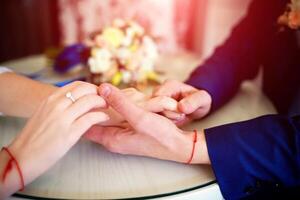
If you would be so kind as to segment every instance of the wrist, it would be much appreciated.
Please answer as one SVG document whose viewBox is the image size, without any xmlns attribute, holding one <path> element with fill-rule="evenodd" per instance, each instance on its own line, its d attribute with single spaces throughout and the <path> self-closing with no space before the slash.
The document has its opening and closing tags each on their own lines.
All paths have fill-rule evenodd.
<svg viewBox="0 0 300 200">
<path fill-rule="evenodd" d="M 179 130 L 179 133 L 174 145 L 173 149 L 175 149 L 175 155 L 173 160 L 174 160 L 177 162 L 184 163 L 188 163 L 189 160 L 193 151 L 194 137 L 194 132 L 192 131 L 185 131 Z M 193 163 L 192 161 L 191 163 Z M 193 159 L 192 160 L 193 162 Z"/>
<path fill-rule="evenodd" d="M 24 145 L 24 143 L 22 139 L 17 137 L 9 146 L 10 151 L 14 156 L 18 163 L 23 176 L 24 182 L 25 185 L 30 183 L 31 182 L 38 176 L 39 170 L 37 167 L 38 166 L 36 162 L 35 164 L 35 158 L 32 154 L 32 148 L 31 150 L 30 146 L 28 150 L 28 145 Z"/>
<path fill-rule="evenodd" d="M 22 188 L 20 176 L 15 162 L 12 162 L 11 157 L 8 153 L 1 149 L 0 154 L 0 199 L 4 199 L 12 194 Z"/>
<path fill-rule="evenodd" d="M 39 83 L 38 85 L 37 83 L 35 90 L 36 91 L 32 96 L 30 101 L 29 99 L 27 103 L 30 103 L 30 105 L 28 105 L 28 109 L 29 109 L 23 117 L 30 118 L 34 113 L 47 98 L 56 91 L 58 90 L 58 88 L 54 86 L 49 84 Z"/>
<path fill-rule="evenodd" d="M 193 163 L 198 164 L 211 164 L 208 152 L 206 140 L 204 132 L 204 130 L 200 130 L 202 131 L 198 131 L 198 140 L 195 146 L 195 153 Z"/>
<path fill-rule="evenodd" d="M 195 132 L 193 131 L 186 131 L 184 132 L 185 138 L 185 144 L 187 148 L 184 148 L 186 152 L 184 153 L 185 157 L 186 155 L 184 163 L 187 163 L 191 158 L 190 163 L 191 164 L 210 164 L 210 161 L 208 153 L 206 141 L 204 131 L 202 130 L 196 132 L 197 136 L 196 135 L 197 141 L 195 141 L 195 145 L 193 149 L 195 134 Z"/>
</svg>

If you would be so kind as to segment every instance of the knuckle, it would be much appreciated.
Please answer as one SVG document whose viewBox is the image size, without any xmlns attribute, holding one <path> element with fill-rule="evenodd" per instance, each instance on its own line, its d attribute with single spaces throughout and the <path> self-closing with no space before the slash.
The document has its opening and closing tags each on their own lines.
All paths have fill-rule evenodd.
<svg viewBox="0 0 300 200">
<path fill-rule="evenodd" d="M 94 84 L 86 83 L 82 82 L 82 83 L 78 85 L 78 88 L 86 93 L 93 93 L 97 94 L 97 86 L 93 85 Z"/>
<path fill-rule="evenodd" d="M 74 88 L 72 87 L 76 88 L 79 87 L 85 83 L 81 81 L 75 81 L 67 85 L 68 86 L 70 86 L 70 88 Z M 66 88 L 65 87 L 67 86 L 64 87 L 62 88 Z"/>
<path fill-rule="evenodd" d="M 85 82 L 81 81 L 74 81 L 72 84 L 75 86 L 77 86 L 85 84 Z"/>
<path fill-rule="evenodd" d="M 138 92 L 135 88 L 132 87 L 124 89 L 125 92 L 133 93 Z"/>
<path fill-rule="evenodd" d="M 57 97 L 56 94 L 53 94 L 49 95 L 49 97 L 44 101 L 48 104 L 50 104 L 55 101 Z"/>
</svg>

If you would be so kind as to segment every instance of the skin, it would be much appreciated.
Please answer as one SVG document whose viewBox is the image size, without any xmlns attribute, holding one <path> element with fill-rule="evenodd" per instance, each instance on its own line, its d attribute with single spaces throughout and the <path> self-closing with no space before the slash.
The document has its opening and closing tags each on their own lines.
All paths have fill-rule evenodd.
<svg viewBox="0 0 300 200">
<path fill-rule="evenodd" d="M 99 88 L 99 93 L 114 110 L 124 117 L 127 123 L 121 126 L 107 127 L 95 125 L 85 134 L 85 138 L 100 144 L 107 148 L 110 151 L 122 154 L 138 155 L 179 162 L 186 163 L 190 157 L 193 143 L 193 132 L 185 131 L 180 129 L 170 120 L 158 114 L 148 111 L 137 105 L 127 98 L 122 91 L 109 84 L 102 84 Z M 191 163 L 198 164 L 209 164 L 210 162 L 208 155 L 204 132 L 199 130 L 198 135 L 198 140 L 195 147 L 195 154 Z"/>
<path fill-rule="evenodd" d="M 35 110 L 38 108 L 42 101 L 55 91 L 57 88 L 53 86 L 34 81 L 25 77 L 10 72 L 8 73 L 4 73 L 0 75 L 0 111 L 4 113 L 9 116 L 13 116 L 24 117 L 26 118 L 31 117 Z"/>
<path fill-rule="evenodd" d="M 135 89 L 136 88 L 127 88 L 122 90 L 122 93 L 129 99 L 137 105 L 143 108 L 144 110 L 156 113 L 171 112 L 173 113 L 172 120 L 179 120 L 183 119 L 184 115 L 184 114 L 179 113 L 178 109 L 178 105 L 177 101 L 170 97 L 163 96 L 153 97 L 149 97 Z M 118 125 L 126 122 L 126 119 L 119 113 L 115 111 L 113 107 L 104 110 L 103 111 L 109 115 L 111 119 L 104 124 L 102 125 L 109 126 L 118 126 Z"/>
<path fill-rule="evenodd" d="M 81 137 L 91 126 L 108 120 L 110 118 L 104 113 L 94 109 L 103 108 L 107 106 L 105 101 L 97 93 L 97 87 L 91 84 L 80 82 L 76 82 L 57 90 L 42 102 L 30 119 L 24 128 L 20 133 L 8 147 L 8 148 L 18 162 L 23 174 L 25 185 L 31 182 L 46 171 L 67 153 L 67 152 Z M 0 199 L 4 199 L 21 188 L 20 179 L 15 164 L 9 171 L 5 179 L 0 182 Z M 8 161 L 9 157 L 5 151 L 1 151 L 0 158 L 0 173 L 3 174 Z M 65 93 L 71 91 L 76 100 L 74 103 L 69 99 L 65 97 Z"/>
<path fill-rule="evenodd" d="M 108 106 L 102 97 L 100 97 L 97 90 L 98 86 L 83 82 L 75 82 L 62 88 L 58 88 L 31 80 L 13 73 L 5 73 L 0 75 L 0 110 L 7 115 L 23 117 L 30 117 L 25 127 L 8 147 L 8 148 L 19 164 L 25 181 L 25 185 L 31 182 L 47 170 L 66 154 L 69 150 L 92 125 L 101 124 L 101 127 L 110 126 L 119 126 L 125 123 L 126 119 L 112 108 L 107 108 Z M 153 112 L 162 112 L 166 110 L 177 112 L 177 103 L 173 98 L 163 97 L 150 98 L 133 88 L 129 88 L 122 91 L 126 98 L 134 102 L 145 110 Z M 5 151 L 0 151 L 0 199 L 4 199 L 21 188 L 21 180 L 14 162 L 11 169 L 6 170 L 10 157 Z M 67 92 L 71 92 L 76 101 L 74 103 L 65 96 Z M 6 175 L 3 179 L 4 173 Z"/>
<path fill-rule="evenodd" d="M 211 96 L 207 91 L 203 90 L 199 90 L 191 86 L 176 80 L 168 80 L 162 84 L 153 91 L 153 97 L 163 96 L 170 97 L 178 101 L 178 111 L 184 114 L 184 117 L 180 120 L 175 121 L 178 126 L 183 125 L 191 121 L 196 119 L 200 119 L 206 116 L 209 112 L 211 108 L 212 100 Z M 164 115 L 169 118 L 172 119 L 173 112 L 166 111 L 168 112 L 164 112 Z"/>
<path fill-rule="evenodd" d="M 99 89 L 94 85 L 82 82 L 75 82 L 62 88 L 58 88 L 31 80 L 13 73 L 5 73 L 0 76 L 0 110 L 7 115 L 23 117 L 30 117 L 25 127 L 8 147 L 10 151 L 19 163 L 25 181 L 25 185 L 31 182 L 46 171 L 65 155 L 74 144 L 85 134 L 86 138 L 103 145 L 108 149 L 118 153 L 145 156 L 185 163 L 190 158 L 193 142 L 193 132 L 180 130 L 172 121 L 181 122 L 206 115 L 206 109 L 204 105 L 209 105 L 204 101 L 196 103 L 189 98 L 196 97 L 205 97 L 206 94 L 182 83 L 168 82 L 156 90 L 153 97 L 148 97 L 135 89 L 129 88 L 122 91 L 108 84 L 103 84 Z M 7 171 L 5 178 L 0 179 L 0 200 L 7 197 L 21 188 L 20 178 L 14 162 L 12 168 Z M 191 163 L 210 164 L 208 156 L 204 133 L 200 130 L 198 134 L 198 140 L 195 146 L 195 154 Z M 0 175 L 3 176 L 10 158 L 6 151 L 0 151 Z M 66 92 L 71 92 L 75 99 L 75 104 L 65 97 Z M 174 92 L 169 87 L 179 89 Z M 167 114 L 169 119 L 159 114 Z"/>
</svg>

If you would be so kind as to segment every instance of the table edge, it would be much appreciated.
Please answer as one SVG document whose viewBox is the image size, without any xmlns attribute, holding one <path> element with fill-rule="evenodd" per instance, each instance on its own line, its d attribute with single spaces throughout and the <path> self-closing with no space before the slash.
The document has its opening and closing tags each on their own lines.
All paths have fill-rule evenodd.
<svg viewBox="0 0 300 200">
<path fill-rule="evenodd" d="M 135 200 L 148 199 L 159 198 L 164 197 L 171 196 L 188 192 L 192 192 L 191 191 L 206 187 L 207 186 L 217 183 L 217 182 L 218 181 L 214 180 L 201 185 L 192 187 L 190 188 L 180 190 L 172 192 L 163 193 L 154 195 L 143 196 L 137 197 L 119 198 L 113 200 Z M 16 193 L 12 195 L 12 196 L 20 198 L 32 199 L 49 200 L 57 199 L 58 200 L 70 200 L 72 199 L 64 198 L 57 198 L 45 197 L 30 195 Z M 109 200 L 107 199 L 101 199 L 104 200 Z"/>
</svg>

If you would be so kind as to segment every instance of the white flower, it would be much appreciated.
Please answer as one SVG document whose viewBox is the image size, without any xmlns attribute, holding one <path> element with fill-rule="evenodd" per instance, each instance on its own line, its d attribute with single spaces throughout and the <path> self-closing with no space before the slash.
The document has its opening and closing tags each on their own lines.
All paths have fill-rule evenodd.
<svg viewBox="0 0 300 200">
<path fill-rule="evenodd" d="M 123 71 L 122 73 L 123 77 L 122 78 L 123 82 L 127 84 L 131 82 L 132 76 L 130 72 L 128 71 Z"/>
<path fill-rule="evenodd" d="M 112 64 L 111 59 L 112 61 L 112 54 L 107 49 L 97 48 L 93 48 L 92 51 L 92 57 L 89 58 L 88 63 L 90 67 L 92 73 L 101 73 L 105 72 L 109 69 Z"/>
<path fill-rule="evenodd" d="M 158 53 L 156 45 L 152 39 L 148 36 L 144 36 L 143 39 L 143 45 L 145 56 L 149 58 L 149 59 L 153 59 L 153 61 L 158 57 Z"/>
</svg>

